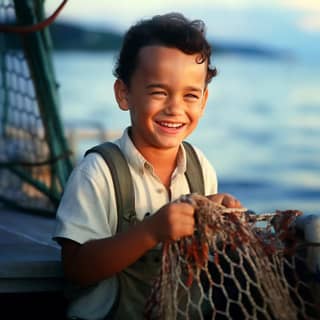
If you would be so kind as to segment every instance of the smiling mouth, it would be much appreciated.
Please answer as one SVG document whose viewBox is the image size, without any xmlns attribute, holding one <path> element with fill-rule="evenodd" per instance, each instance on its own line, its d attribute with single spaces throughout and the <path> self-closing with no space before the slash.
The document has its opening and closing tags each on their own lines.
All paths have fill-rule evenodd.
<svg viewBox="0 0 320 320">
<path fill-rule="evenodd" d="M 178 123 L 166 122 L 160 121 L 162 122 L 157 122 L 160 126 L 172 129 L 178 129 L 183 127 L 185 125 L 182 123 Z"/>
</svg>

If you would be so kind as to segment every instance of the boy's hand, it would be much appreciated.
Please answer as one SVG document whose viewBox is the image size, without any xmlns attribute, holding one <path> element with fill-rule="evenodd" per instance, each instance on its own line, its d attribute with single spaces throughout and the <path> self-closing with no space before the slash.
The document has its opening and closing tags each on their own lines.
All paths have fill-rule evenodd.
<svg viewBox="0 0 320 320">
<path fill-rule="evenodd" d="M 212 195 L 206 197 L 210 200 L 214 202 L 222 205 L 228 208 L 243 208 L 243 207 L 239 200 L 236 199 L 236 198 L 229 194 L 225 193 L 220 193 Z"/>
<path fill-rule="evenodd" d="M 185 236 L 189 236 L 193 234 L 195 225 L 194 216 L 195 209 L 191 204 L 184 202 L 172 202 L 159 209 L 157 213 L 147 219 L 150 224 L 150 229 L 157 242 L 175 241 Z M 229 208 L 242 208 L 242 205 L 239 200 L 227 193 L 217 194 L 208 196 L 208 199 Z"/>
<path fill-rule="evenodd" d="M 187 203 L 180 202 L 173 202 L 166 205 L 159 209 L 157 213 L 156 213 L 148 219 L 151 224 L 151 230 L 153 234 L 157 240 L 157 242 L 174 241 L 178 240 L 182 237 L 192 235 L 194 231 L 194 227 L 195 223 L 194 218 L 194 212 L 195 210 L 193 206 Z"/>
</svg>

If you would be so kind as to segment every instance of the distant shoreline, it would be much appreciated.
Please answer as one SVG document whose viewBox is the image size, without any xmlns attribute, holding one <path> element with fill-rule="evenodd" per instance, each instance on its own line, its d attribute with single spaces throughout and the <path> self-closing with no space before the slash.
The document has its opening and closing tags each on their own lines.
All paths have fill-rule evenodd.
<svg viewBox="0 0 320 320">
<path fill-rule="evenodd" d="M 57 22 L 49 26 L 49 28 L 52 40 L 52 49 L 55 51 L 74 51 L 93 52 L 118 51 L 122 43 L 123 34 L 111 29 L 92 29 L 76 24 L 61 22 Z M 275 59 L 286 59 L 292 57 L 286 52 L 252 43 L 247 43 L 220 41 L 211 41 L 212 50 L 214 54 L 230 54 L 244 56 L 248 56 L 260 58 Z M 20 37 L 12 36 L 5 34 L 5 40 L 6 46 L 12 49 L 16 49 L 20 48 Z"/>
<path fill-rule="evenodd" d="M 119 32 L 109 29 L 104 29 L 94 30 L 73 24 L 60 22 L 53 24 L 50 28 L 51 34 L 54 46 L 54 50 L 59 50 L 64 51 L 68 50 L 91 51 L 118 51 L 122 42 L 123 34 Z M 283 58 L 287 55 L 280 51 L 264 47 L 254 44 L 214 42 L 215 43 L 211 43 L 214 53 L 219 54 L 226 54 L 247 55 L 268 58 Z"/>
</svg>

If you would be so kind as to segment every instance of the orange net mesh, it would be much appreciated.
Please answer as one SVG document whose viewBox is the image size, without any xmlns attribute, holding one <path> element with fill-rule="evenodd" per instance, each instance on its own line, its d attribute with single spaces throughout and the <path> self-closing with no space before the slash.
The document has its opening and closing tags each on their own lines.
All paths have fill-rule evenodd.
<svg viewBox="0 0 320 320">
<path fill-rule="evenodd" d="M 278 211 L 273 214 L 256 215 L 237 209 L 228 209 L 212 202 L 205 197 L 194 194 L 190 196 L 183 196 L 180 201 L 186 201 L 192 204 L 196 210 L 195 217 L 196 223 L 195 234 L 191 237 L 185 237 L 179 241 L 164 244 L 163 251 L 161 274 L 154 284 L 151 295 L 146 306 L 146 318 L 151 319 L 273 319 L 279 320 L 310 319 L 319 319 L 319 307 L 315 300 L 316 294 L 312 285 L 312 275 L 307 264 L 308 246 L 299 244 L 293 227 L 296 217 L 302 213 L 294 210 Z"/>
</svg>

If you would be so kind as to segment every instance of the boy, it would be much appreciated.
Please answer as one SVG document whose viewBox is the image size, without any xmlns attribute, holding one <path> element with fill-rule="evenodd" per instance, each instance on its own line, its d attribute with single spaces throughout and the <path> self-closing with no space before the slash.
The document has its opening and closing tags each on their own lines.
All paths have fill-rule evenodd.
<svg viewBox="0 0 320 320">
<path fill-rule="evenodd" d="M 210 46 L 204 36 L 204 24 L 200 21 L 190 21 L 179 14 L 168 14 L 141 21 L 132 27 L 126 33 L 115 71 L 116 79 L 114 86 L 115 97 L 121 110 L 130 111 L 131 125 L 116 142 L 127 160 L 134 184 L 137 223 L 129 225 L 121 233 L 116 233 L 117 223 L 117 212 L 114 189 L 109 169 L 100 155 L 93 153 L 86 156 L 71 175 L 58 210 L 55 238 L 62 246 L 62 260 L 66 277 L 74 284 L 68 316 L 74 319 L 142 319 L 144 306 L 154 277 L 158 275 L 160 264 L 159 253 L 163 242 L 176 240 L 182 237 L 192 235 L 194 230 L 194 209 L 190 204 L 175 202 L 181 195 L 191 193 L 184 174 L 186 167 L 186 156 L 182 141 L 192 133 L 204 111 L 208 96 L 208 84 L 217 71 L 210 66 Z M 203 171 L 205 192 L 212 200 L 229 207 L 241 207 L 239 201 L 227 194 L 217 194 L 217 184 L 215 171 L 201 152 L 196 150 Z"/>
</svg>

